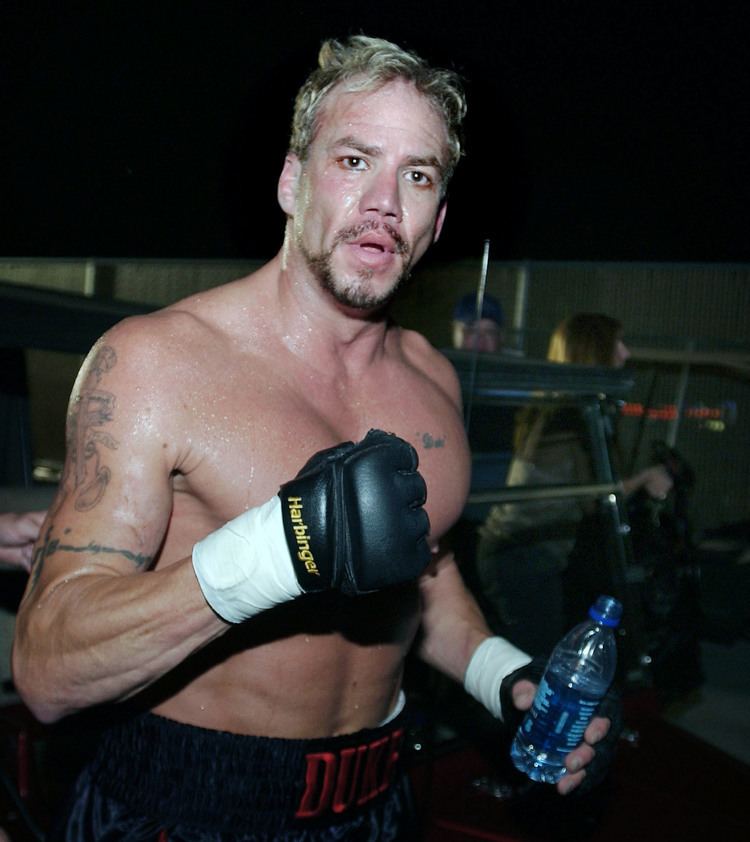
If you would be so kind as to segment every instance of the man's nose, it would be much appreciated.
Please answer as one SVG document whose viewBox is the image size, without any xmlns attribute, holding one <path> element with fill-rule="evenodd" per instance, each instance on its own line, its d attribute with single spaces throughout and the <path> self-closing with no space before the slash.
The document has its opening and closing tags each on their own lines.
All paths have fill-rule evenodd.
<svg viewBox="0 0 750 842">
<path fill-rule="evenodd" d="M 374 174 L 362 195 L 360 209 L 363 214 L 373 213 L 390 218 L 394 221 L 400 222 L 402 218 L 401 196 L 398 175 L 394 173 L 379 172 Z"/>
</svg>

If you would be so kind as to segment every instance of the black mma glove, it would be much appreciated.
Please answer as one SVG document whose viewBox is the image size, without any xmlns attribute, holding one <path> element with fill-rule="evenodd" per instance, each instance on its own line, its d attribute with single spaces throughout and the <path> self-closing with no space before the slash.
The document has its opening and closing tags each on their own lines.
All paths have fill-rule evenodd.
<svg viewBox="0 0 750 842">
<path fill-rule="evenodd" d="M 261 506 L 248 510 L 196 544 L 192 554 L 194 571 L 207 603 L 227 622 L 240 622 L 268 608 L 306 592 L 335 588 L 348 595 L 362 594 L 416 579 L 428 565 L 431 555 L 427 540 L 429 521 L 423 507 L 427 489 L 417 469 L 418 457 L 413 447 L 395 435 L 372 429 L 360 443 L 347 442 L 314 454 L 294 480 L 283 484 L 279 493 Z"/>
<path fill-rule="evenodd" d="M 423 507 L 426 497 L 425 482 L 417 471 L 418 459 L 415 449 L 399 437 L 372 429 L 357 445 L 349 442 L 315 454 L 301 470 L 295 479 L 282 485 L 280 492 L 284 529 L 298 581 L 305 592 L 334 588 L 348 595 L 362 594 L 413 580 L 423 572 L 431 557 L 427 539 L 429 520 Z"/>
</svg>

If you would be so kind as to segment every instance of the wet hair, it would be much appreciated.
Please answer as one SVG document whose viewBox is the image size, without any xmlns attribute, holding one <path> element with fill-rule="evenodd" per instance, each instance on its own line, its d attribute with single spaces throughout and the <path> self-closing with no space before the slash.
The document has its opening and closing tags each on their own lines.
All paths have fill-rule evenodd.
<svg viewBox="0 0 750 842">
<path fill-rule="evenodd" d="M 375 91 L 391 81 L 401 79 L 413 83 L 419 93 L 426 98 L 444 122 L 448 139 L 448 160 L 443 163 L 442 178 L 444 190 L 462 154 L 461 125 L 466 112 L 466 101 L 461 78 L 454 71 L 430 67 L 425 60 L 415 54 L 385 40 L 358 35 L 344 41 L 330 40 L 324 42 L 318 56 L 318 67 L 310 75 L 299 90 L 295 101 L 289 150 L 304 161 L 318 129 L 323 105 L 327 96 L 335 87 L 342 85 L 347 92 Z"/>
<path fill-rule="evenodd" d="M 555 362 L 607 366 L 612 366 L 617 342 L 622 336 L 622 324 L 616 319 L 608 315 L 597 313 L 578 313 L 563 320 L 556 328 L 551 336 L 546 359 Z"/>
</svg>

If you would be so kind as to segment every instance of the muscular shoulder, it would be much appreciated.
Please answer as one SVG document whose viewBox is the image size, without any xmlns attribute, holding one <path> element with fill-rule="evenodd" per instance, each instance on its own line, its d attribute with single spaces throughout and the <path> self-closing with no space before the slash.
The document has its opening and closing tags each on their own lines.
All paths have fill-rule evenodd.
<svg viewBox="0 0 750 842">
<path fill-rule="evenodd" d="M 430 343 L 423 335 L 411 330 L 399 329 L 402 352 L 409 363 L 437 386 L 455 405 L 460 407 L 461 399 L 460 385 L 456 371 L 451 362 Z"/>
<path fill-rule="evenodd" d="M 222 344 L 227 341 L 219 322 L 202 315 L 197 307 L 189 300 L 149 314 L 127 318 L 115 325 L 100 338 L 89 354 L 79 376 L 79 381 L 93 373 L 98 379 L 105 375 L 121 389 L 138 389 L 141 394 L 183 385 L 184 380 L 196 375 L 196 362 L 215 354 L 219 354 Z"/>
<path fill-rule="evenodd" d="M 185 346 L 197 342 L 216 340 L 221 330 L 208 318 L 202 316 L 197 308 L 187 300 L 149 314 L 127 318 L 120 322 L 104 334 L 97 344 L 118 348 L 139 361 L 147 361 L 150 357 L 173 353 L 181 353 Z"/>
<path fill-rule="evenodd" d="M 187 348 L 190 352 L 187 356 L 191 358 L 198 355 L 202 345 L 214 346 L 218 343 L 229 342 L 241 331 L 249 332 L 253 329 L 253 314 L 263 310 L 264 290 L 267 286 L 262 280 L 273 274 L 266 266 L 253 274 L 189 296 L 147 315 L 131 317 L 120 322 L 104 335 L 98 344 L 119 347 L 135 360 L 147 362 L 149 358 L 183 354 Z"/>
<path fill-rule="evenodd" d="M 99 436 L 106 432 L 118 440 L 120 450 L 127 439 L 132 449 L 138 446 L 152 446 L 154 437 L 174 439 L 180 414 L 179 409 L 196 377 L 195 361 L 201 359 L 201 349 L 217 343 L 217 334 L 207 324 L 188 311 L 163 310 L 152 314 L 125 319 L 106 332 L 92 348 L 80 370 L 71 397 L 68 419 L 79 433 L 82 424 L 97 419 Z"/>
</svg>

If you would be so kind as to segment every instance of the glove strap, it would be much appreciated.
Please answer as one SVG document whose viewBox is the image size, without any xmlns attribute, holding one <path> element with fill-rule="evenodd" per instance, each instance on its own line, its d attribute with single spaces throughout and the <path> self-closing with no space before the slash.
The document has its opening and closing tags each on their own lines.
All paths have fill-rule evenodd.
<svg viewBox="0 0 750 842">
<path fill-rule="evenodd" d="M 464 688 L 471 695 L 498 719 L 504 720 L 500 696 L 500 687 L 504 678 L 517 669 L 531 662 L 531 657 L 501 637 L 488 637 L 478 646 L 470 660 L 464 678 Z"/>
<path fill-rule="evenodd" d="M 194 571 L 207 602 L 218 615 L 228 622 L 237 623 L 276 605 L 299 596 L 302 592 L 295 576 L 284 534 L 281 515 L 281 503 L 277 495 L 264 504 L 245 512 L 208 536 L 194 546 L 192 556 Z"/>
</svg>

